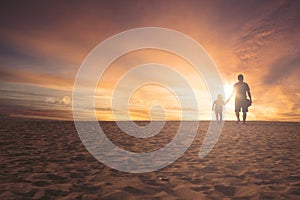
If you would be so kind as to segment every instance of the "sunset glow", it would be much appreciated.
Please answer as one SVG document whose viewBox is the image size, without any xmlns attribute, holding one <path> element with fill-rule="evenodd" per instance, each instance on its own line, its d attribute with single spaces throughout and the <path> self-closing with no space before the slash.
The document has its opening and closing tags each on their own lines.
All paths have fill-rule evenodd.
<svg viewBox="0 0 300 200">
<path fill-rule="evenodd" d="M 238 74 L 242 73 L 250 87 L 253 98 L 253 104 L 250 108 L 248 120 L 300 121 L 300 97 L 299 92 L 300 56 L 300 25 L 299 16 L 300 4 L 296 1 L 249 1 L 245 2 L 209 1 L 142 1 L 114 1 L 80 2 L 70 4 L 66 2 L 59 2 L 59 6 L 50 2 L 36 2 L 34 11 L 30 2 L 2 3 L 0 25 L 1 44 L 0 79 L 1 106 L 0 119 L 21 118 L 73 120 L 72 109 L 72 91 L 77 72 L 83 61 L 98 44 L 111 36 L 129 29 L 148 26 L 172 29 L 183 33 L 192 38 L 203 47 L 216 65 L 222 79 L 225 92 L 224 102 L 231 93 Z M 131 120 L 181 120 L 181 110 L 189 110 L 192 117 L 185 120 L 210 120 L 212 115 L 211 106 L 216 96 L 211 96 L 204 80 L 186 60 L 169 52 L 151 49 L 145 49 L 131 52 L 116 59 L 99 79 L 95 95 L 96 116 L 100 120 L 115 120 L 113 113 L 121 120 L 129 120 L 123 113 L 128 111 Z M 198 104 L 198 110 L 193 110 L 187 107 L 181 107 L 176 96 L 166 88 L 154 84 L 146 85 L 135 90 L 128 102 L 128 110 L 113 110 L 112 97 L 116 85 L 122 76 L 135 67 L 147 63 L 160 63 L 171 67 L 185 77 L 194 91 Z M 132 74 L 132 82 L 151 76 L 162 76 L 169 80 L 172 86 L 183 91 L 187 90 L 169 74 L 153 73 Z M 234 120 L 234 98 L 226 106 L 226 120 Z M 120 86 L 124 91 L 131 85 L 130 80 L 127 85 Z M 90 107 L 81 108 L 83 113 L 90 111 Z M 88 87 L 90 74 L 86 74 L 86 82 Z M 196 112 L 198 117 L 194 118 Z"/>
</svg>

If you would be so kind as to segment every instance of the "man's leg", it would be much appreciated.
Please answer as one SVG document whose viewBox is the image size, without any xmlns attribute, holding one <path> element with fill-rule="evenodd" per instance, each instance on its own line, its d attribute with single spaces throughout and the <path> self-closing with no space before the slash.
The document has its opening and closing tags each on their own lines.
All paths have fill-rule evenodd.
<svg viewBox="0 0 300 200">
<path fill-rule="evenodd" d="M 243 112 L 243 124 L 247 123 L 246 122 L 247 114 L 247 112 Z"/>
<path fill-rule="evenodd" d="M 220 113 L 220 123 L 222 120 L 222 113 Z"/>
<path fill-rule="evenodd" d="M 236 113 L 237 121 L 236 123 L 238 123 L 240 120 L 239 112 L 234 112 Z"/>
<path fill-rule="evenodd" d="M 239 113 L 241 108 L 240 101 L 239 102 L 236 98 L 235 103 L 235 112 L 237 120 L 236 124 L 237 122 L 238 124 L 240 120 L 240 116 Z"/>
<path fill-rule="evenodd" d="M 243 116 L 243 124 L 247 123 L 246 122 L 247 114 L 248 110 L 248 107 L 245 103 L 242 108 Z"/>
</svg>

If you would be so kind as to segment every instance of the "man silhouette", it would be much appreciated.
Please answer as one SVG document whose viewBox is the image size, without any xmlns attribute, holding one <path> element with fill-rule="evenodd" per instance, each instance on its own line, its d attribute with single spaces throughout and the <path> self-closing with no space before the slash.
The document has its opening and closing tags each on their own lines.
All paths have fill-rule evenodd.
<svg viewBox="0 0 300 200">
<path fill-rule="evenodd" d="M 243 75 L 239 73 L 238 78 L 238 82 L 234 84 L 234 89 L 228 100 L 227 99 L 226 103 L 230 100 L 234 93 L 236 94 L 235 97 L 235 114 L 236 112 L 237 122 L 235 123 L 239 123 L 240 121 L 240 117 L 239 113 L 242 109 L 243 115 L 243 124 L 245 124 L 247 116 L 248 108 L 252 103 L 252 99 L 249 86 L 248 85 L 248 84 L 243 81 L 244 79 Z M 247 99 L 247 94 L 248 96 L 250 100 Z"/>
</svg>

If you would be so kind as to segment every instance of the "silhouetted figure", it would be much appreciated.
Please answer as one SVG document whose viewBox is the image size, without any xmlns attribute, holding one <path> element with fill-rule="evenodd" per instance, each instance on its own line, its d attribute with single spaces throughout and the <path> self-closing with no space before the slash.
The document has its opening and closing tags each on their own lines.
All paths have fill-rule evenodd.
<svg viewBox="0 0 300 200">
<path fill-rule="evenodd" d="M 225 105 L 224 100 L 223 102 L 223 98 L 221 94 L 219 94 L 218 97 L 218 99 L 214 101 L 213 105 L 212 106 L 212 110 L 215 110 L 216 120 L 217 122 L 219 119 L 220 116 L 220 123 L 222 120 L 222 115 L 223 109 L 223 105 Z"/>
<path fill-rule="evenodd" d="M 235 98 L 235 111 L 237 119 L 237 123 L 240 122 L 240 118 L 239 113 L 242 109 L 243 115 L 243 124 L 245 124 L 247 116 L 248 108 L 252 103 L 252 99 L 250 91 L 250 89 L 247 83 L 243 82 L 244 78 L 242 74 L 239 74 L 238 77 L 238 82 L 234 84 L 234 89 L 231 95 L 227 101 L 226 102 L 226 103 L 230 100 L 234 93 L 236 93 Z M 250 99 L 251 100 L 247 99 L 247 94 Z"/>
</svg>

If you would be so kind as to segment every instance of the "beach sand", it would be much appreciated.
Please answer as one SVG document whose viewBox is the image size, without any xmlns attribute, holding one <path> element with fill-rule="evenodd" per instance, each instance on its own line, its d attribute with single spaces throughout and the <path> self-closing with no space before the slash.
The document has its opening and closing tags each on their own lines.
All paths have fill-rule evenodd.
<svg viewBox="0 0 300 200">
<path fill-rule="evenodd" d="M 200 122 L 198 133 L 193 143 L 183 156 L 170 165 L 158 171 L 138 174 L 122 172 L 110 168 L 99 162 L 86 150 L 78 136 L 73 122 L 51 121 L 1 120 L 0 145 L 0 199 L 241 199 L 300 199 L 300 123 L 274 122 L 250 122 L 246 125 L 225 122 L 222 134 L 214 148 L 204 159 L 199 159 L 198 153 L 208 126 L 208 122 Z M 136 139 L 121 132 L 113 122 L 100 122 L 102 127 L 109 138 L 117 145 L 127 150 L 138 152 L 149 152 L 157 149 L 171 141 L 178 128 L 178 122 L 168 122 L 162 131 L 155 137 L 144 139 Z"/>
</svg>

